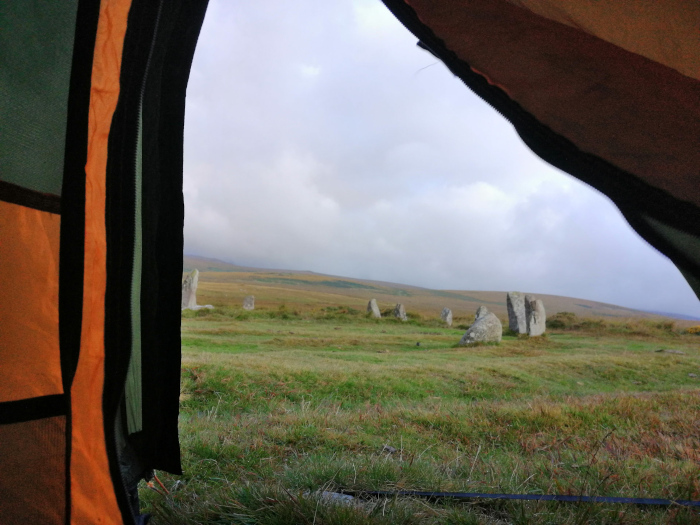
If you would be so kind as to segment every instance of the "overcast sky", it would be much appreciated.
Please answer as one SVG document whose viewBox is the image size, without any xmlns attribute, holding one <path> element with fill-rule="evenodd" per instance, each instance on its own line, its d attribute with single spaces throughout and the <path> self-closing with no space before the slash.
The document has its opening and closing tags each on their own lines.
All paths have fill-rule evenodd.
<svg viewBox="0 0 700 525">
<path fill-rule="evenodd" d="M 432 56 L 416 47 L 416 40 L 378 0 L 340 0 L 250 1 L 211 0 L 196 52 L 188 89 L 185 135 L 185 252 L 255 267 L 293 269 L 454 290 L 513 290 L 571 296 L 645 309 L 700 316 L 700 303 L 675 267 L 636 234 L 604 195 L 541 161 L 521 141 L 509 123 L 477 97 Z"/>
</svg>

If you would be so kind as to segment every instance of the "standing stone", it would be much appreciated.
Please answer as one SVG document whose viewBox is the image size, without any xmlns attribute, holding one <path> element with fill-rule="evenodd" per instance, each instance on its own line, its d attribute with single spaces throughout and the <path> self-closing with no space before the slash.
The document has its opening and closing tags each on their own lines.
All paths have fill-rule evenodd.
<svg viewBox="0 0 700 525">
<path fill-rule="evenodd" d="M 518 334 L 524 334 L 528 332 L 527 325 L 527 319 L 525 309 L 525 300 L 522 294 L 518 292 L 507 292 L 507 305 L 509 324 L 509 330 Z"/>
<path fill-rule="evenodd" d="M 373 318 L 381 318 L 381 313 L 378 306 L 376 299 L 372 298 L 369 302 L 367 306 L 367 313 L 371 313 Z"/>
<path fill-rule="evenodd" d="M 198 282 L 198 277 L 199 273 L 197 269 L 193 269 L 191 273 L 185 278 L 182 284 L 182 290 L 181 309 L 197 309 L 196 298 L 196 293 Z"/>
<path fill-rule="evenodd" d="M 243 303 L 243 309 L 246 310 L 254 310 L 255 306 L 255 298 L 253 295 L 249 295 L 244 298 Z"/>
<path fill-rule="evenodd" d="M 441 315 L 441 319 L 446 323 L 448 327 L 452 326 L 453 319 L 452 310 L 446 307 L 442 309 Z"/>
<path fill-rule="evenodd" d="M 527 334 L 530 336 L 540 336 L 546 331 L 546 314 L 542 301 L 530 295 L 525 295 L 525 306 L 527 325 Z"/>
<path fill-rule="evenodd" d="M 477 311 L 475 322 L 472 325 L 465 333 L 461 339 L 458 345 L 463 346 L 479 342 L 500 342 L 502 338 L 502 324 L 496 315 L 490 312 L 482 305 Z"/>
<path fill-rule="evenodd" d="M 394 312 L 394 316 L 402 321 L 406 321 L 408 320 L 405 309 L 403 304 L 399 303 L 395 306 Z"/>
</svg>

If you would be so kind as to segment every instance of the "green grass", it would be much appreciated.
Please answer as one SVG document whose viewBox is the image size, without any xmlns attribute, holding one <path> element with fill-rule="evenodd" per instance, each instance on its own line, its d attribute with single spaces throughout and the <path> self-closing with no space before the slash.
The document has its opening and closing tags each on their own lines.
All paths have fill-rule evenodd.
<svg viewBox="0 0 700 525">
<path fill-rule="evenodd" d="M 322 491 L 357 490 L 422 490 L 575 494 L 700 499 L 700 379 L 688 374 L 700 374 L 699 337 L 676 332 L 672 325 L 647 321 L 566 326 L 539 339 L 505 336 L 500 346 L 454 347 L 464 330 L 445 328 L 438 320 L 415 317 L 409 322 L 369 319 L 363 311 L 344 306 L 311 310 L 286 307 L 248 312 L 232 308 L 186 314 L 183 320 L 183 365 L 180 421 L 184 476 L 159 475 L 170 495 L 143 488 L 142 498 L 157 523 L 326 524 L 676 523 L 700 523 L 697 513 L 684 508 L 652 509 L 614 505 L 573 505 L 531 502 L 429 502 L 406 498 L 354 500 L 349 504 L 323 498 Z M 685 354 L 658 353 L 660 348 L 678 350 Z"/>
</svg>

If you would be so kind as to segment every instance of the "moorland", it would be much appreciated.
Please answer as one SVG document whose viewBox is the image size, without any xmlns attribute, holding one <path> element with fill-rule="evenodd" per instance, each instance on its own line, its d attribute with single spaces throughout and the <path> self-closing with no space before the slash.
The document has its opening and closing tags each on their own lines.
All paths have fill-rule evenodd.
<svg viewBox="0 0 700 525">
<path fill-rule="evenodd" d="M 505 294 L 492 292 L 440 292 L 298 272 L 257 272 L 252 269 L 218 268 L 200 274 L 198 303 L 215 305 L 215 309 L 182 312 L 182 384 L 180 425 L 184 475 L 158 474 L 159 482 L 141 489 L 142 500 L 157 524 L 313 524 L 700 523 L 697 511 L 683 506 L 649 507 L 629 505 L 477 500 L 462 502 L 402 497 L 362 498 L 363 490 L 405 490 L 622 496 L 700 500 L 700 338 L 687 323 L 576 299 L 543 297 L 550 317 L 545 337 L 529 338 L 506 333 L 500 345 L 455 346 L 481 303 L 505 319 Z M 364 307 L 373 296 L 387 313 L 397 301 L 406 304 L 410 320 L 368 318 Z M 448 328 L 438 318 L 443 305 L 455 311 L 454 327 Z M 255 311 L 241 309 L 243 296 L 256 295 Z M 352 490 L 353 500 L 338 496 Z"/>
</svg>

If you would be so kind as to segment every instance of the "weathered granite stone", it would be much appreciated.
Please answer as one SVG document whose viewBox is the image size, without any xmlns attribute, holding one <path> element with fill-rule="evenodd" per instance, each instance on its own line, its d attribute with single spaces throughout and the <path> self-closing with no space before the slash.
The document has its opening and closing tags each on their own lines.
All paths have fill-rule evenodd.
<svg viewBox="0 0 700 525">
<path fill-rule="evenodd" d="M 523 295 L 518 292 L 507 292 L 507 306 L 509 322 L 509 329 L 518 334 L 527 334 L 527 322 L 525 310 L 525 301 Z"/>
<path fill-rule="evenodd" d="M 540 336 L 546 331 L 546 314 L 542 301 L 530 295 L 525 295 L 525 309 L 527 324 L 527 334 L 530 336 Z"/>
<path fill-rule="evenodd" d="M 399 303 L 395 306 L 394 312 L 394 316 L 402 321 L 406 321 L 408 320 L 405 309 L 403 304 Z"/>
<path fill-rule="evenodd" d="M 243 303 L 243 309 L 246 310 L 254 310 L 255 306 L 255 298 L 253 295 L 249 295 L 244 298 Z"/>
<path fill-rule="evenodd" d="M 472 325 L 465 333 L 461 339 L 458 345 L 463 346 L 479 342 L 500 342 L 502 338 L 502 324 L 496 315 L 488 311 L 485 307 L 481 306 L 477 311 L 477 315 L 475 321 Z"/>
<path fill-rule="evenodd" d="M 441 315 L 441 319 L 446 323 L 448 327 L 452 326 L 453 319 L 452 310 L 446 307 L 442 309 Z"/>
<path fill-rule="evenodd" d="M 181 309 L 197 309 L 196 298 L 196 293 L 198 282 L 198 277 L 199 273 L 197 269 L 193 269 L 191 273 L 185 278 L 182 284 L 182 288 Z"/>
<path fill-rule="evenodd" d="M 376 299 L 372 298 L 369 302 L 367 308 L 367 313 L 371 313 L 373 318 L 381 318 L 381 313 L 378 306 Z"/>
</svg>

